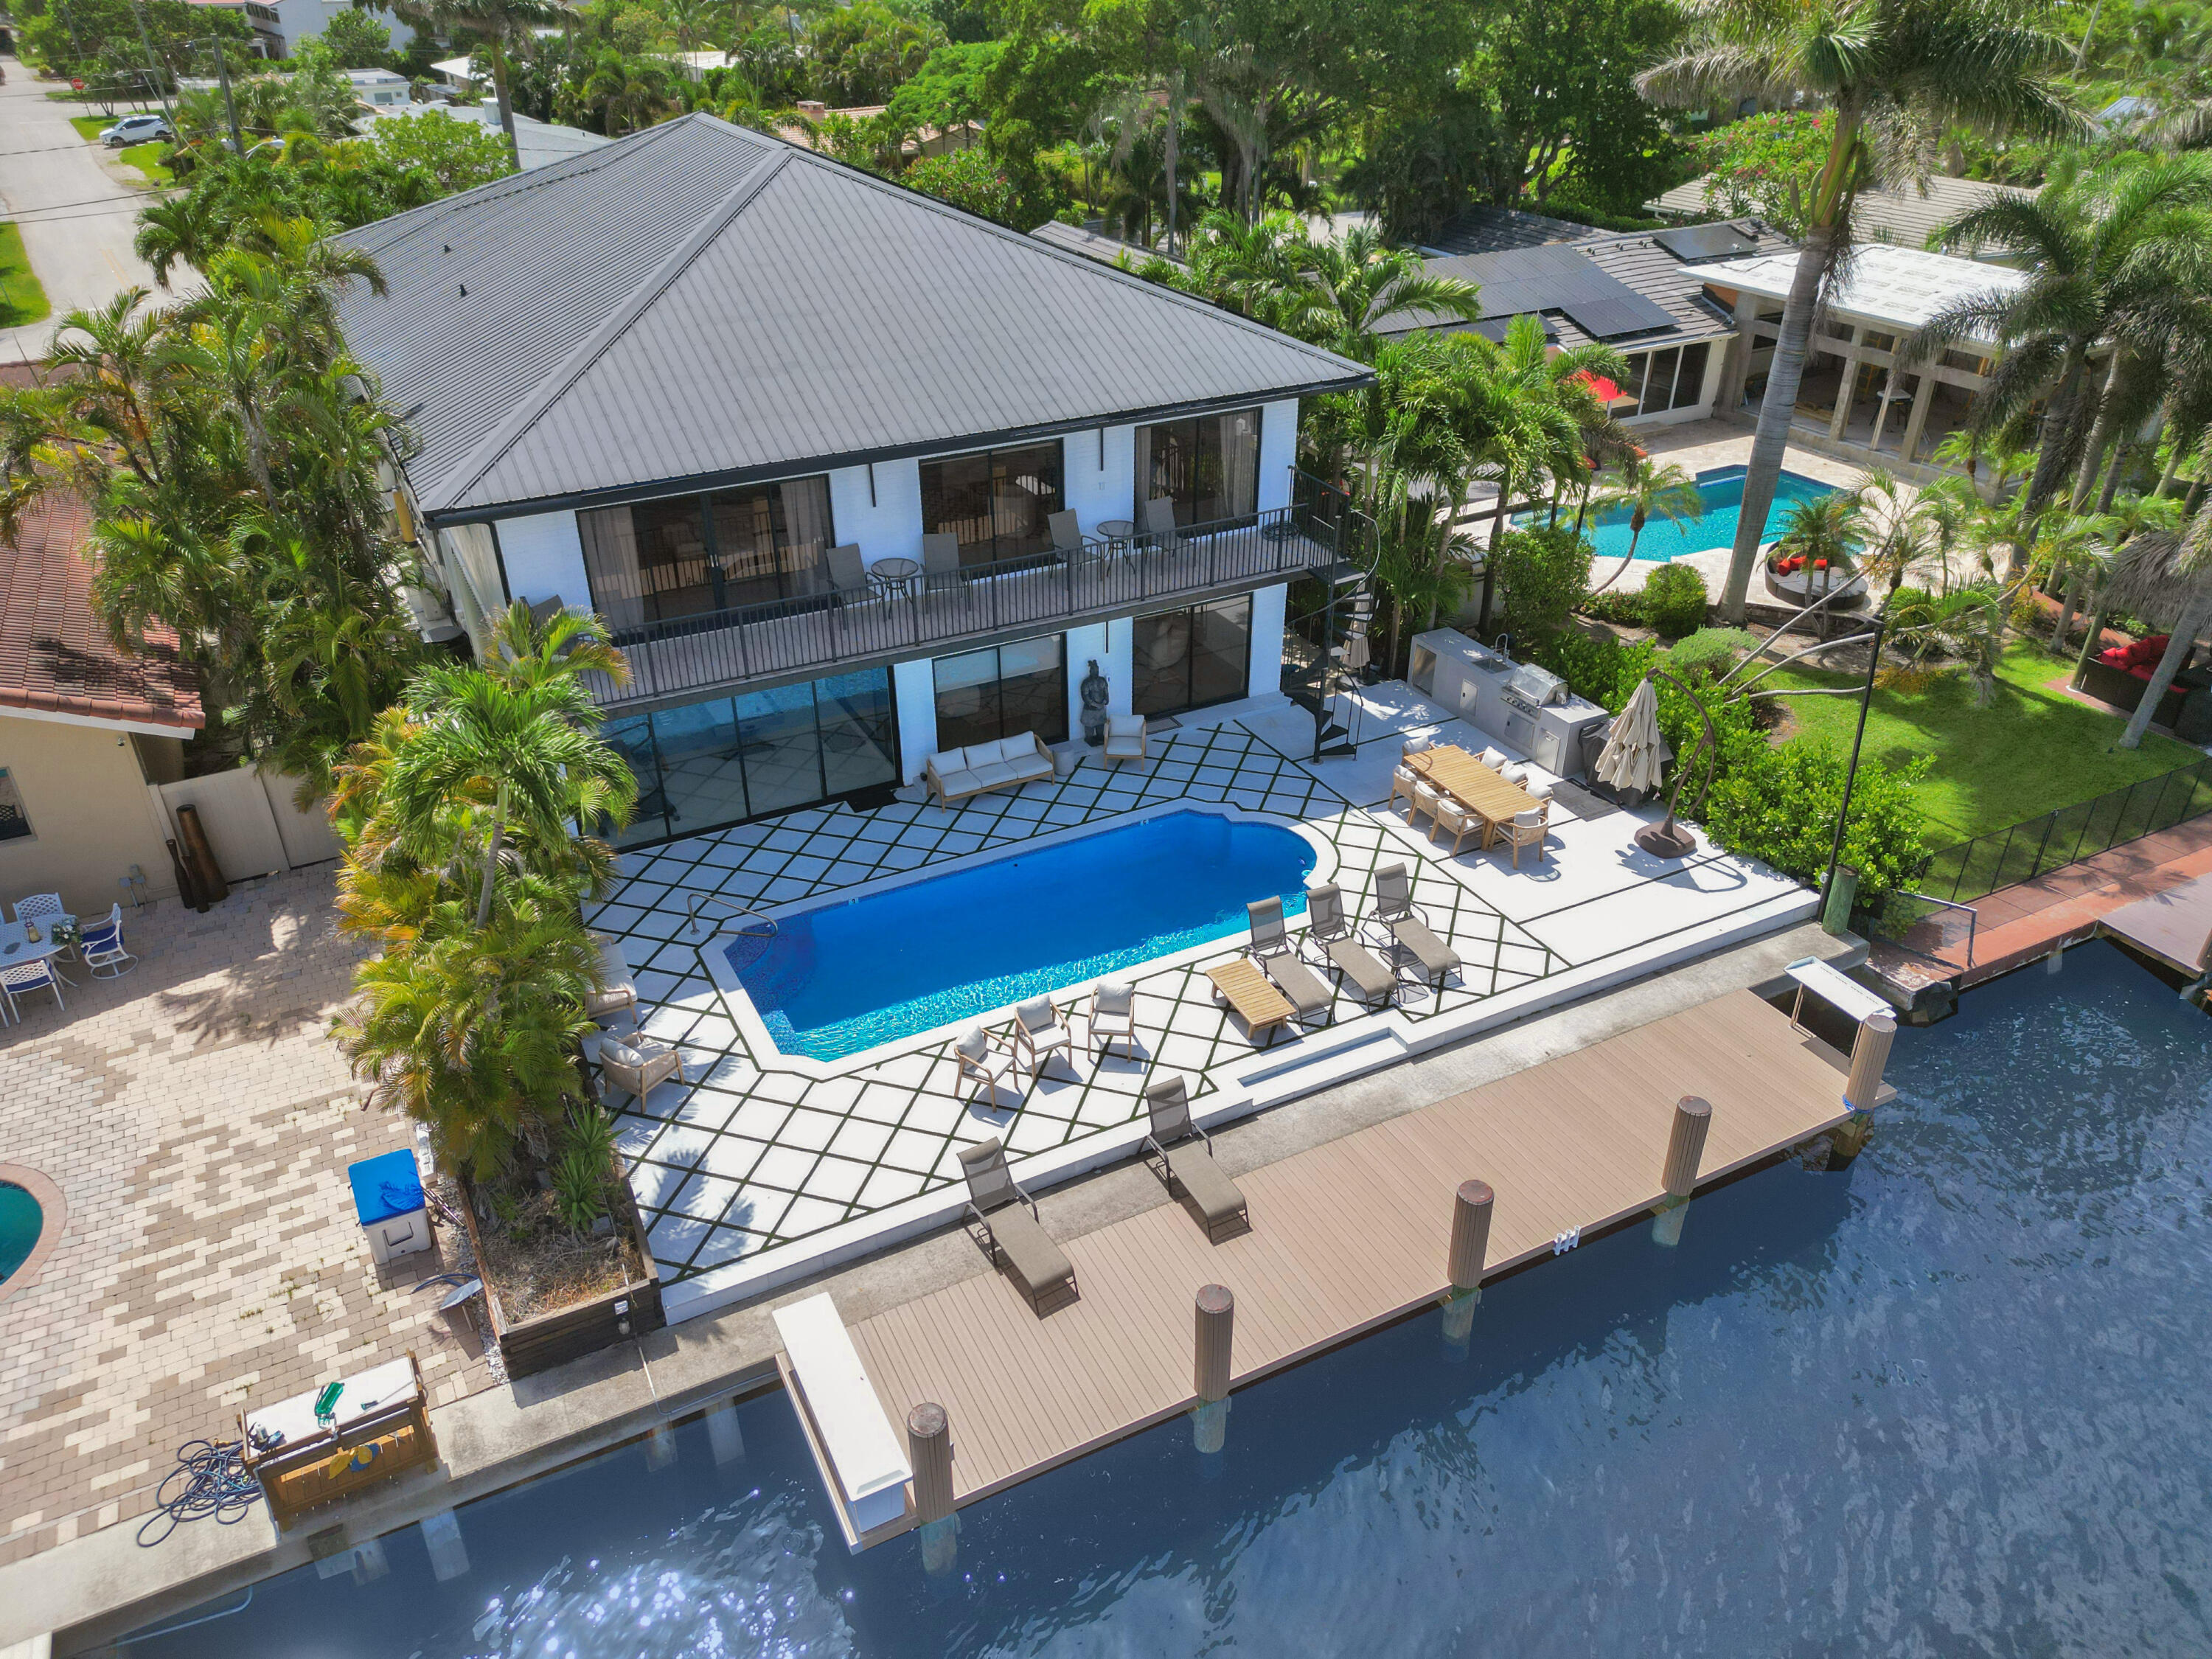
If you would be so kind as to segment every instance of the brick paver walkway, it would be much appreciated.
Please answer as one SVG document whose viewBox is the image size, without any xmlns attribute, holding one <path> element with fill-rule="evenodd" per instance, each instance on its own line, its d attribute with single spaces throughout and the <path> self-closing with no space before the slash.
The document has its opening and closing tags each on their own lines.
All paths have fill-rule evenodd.
<svg viewBox="0 0 2212 1659">
<path fill-rule="evenodd" d="M 125 924 L 141 965 L 117 982 L 90 981 L 79 966 L 64 1012 L 43 992 L 27 999 L 23 1024 L 0 1028 L 0 1162 L 32 1166 L 59 1185 L 69 1207 L 65 1230 L 35 1282 L 0 1301 L 0 1563 L 143 1514 L 182 1441 L 234 1437 L 240 1404 L 277 1400 L 414 1348 L 441 1403 L 491 1383 L 465 1321 L 453 1336 L 430 1294 L 410 1296 L 410 1286 L 447 1264 L 426 1252 L 377 1269 L 353 1217 L 344 1164 L 408 1143 L 407 1125 L 393 1115 L 364 1114 L 341 1054 L 324 1034 L 362 948 L 335 933 L 331 867 L 278 878 L 199 915 L 168 902 Z"/>
</svg>

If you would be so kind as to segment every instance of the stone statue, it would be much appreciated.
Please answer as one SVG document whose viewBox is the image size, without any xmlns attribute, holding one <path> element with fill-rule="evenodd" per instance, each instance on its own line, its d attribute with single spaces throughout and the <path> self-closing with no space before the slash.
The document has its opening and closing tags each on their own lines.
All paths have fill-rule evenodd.
<svg viewBox="0 0 2212 1659">
<path fill-rule="evenodd" d="M 1084 740 L 1088 746 L 1097 748 L 1103 745 L 1109 688 L 1108 681 L 1101 672 L 1097 659 L 1088 659 L 1088 672 L 1079 686 L 1082 706 L 1080 720 Z"/>
</svg>

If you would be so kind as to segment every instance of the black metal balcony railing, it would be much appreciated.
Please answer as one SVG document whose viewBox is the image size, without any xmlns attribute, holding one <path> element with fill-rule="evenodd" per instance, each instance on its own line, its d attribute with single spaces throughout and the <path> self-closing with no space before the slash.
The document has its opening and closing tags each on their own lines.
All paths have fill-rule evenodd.
<svg viewBox="0 0 2212 1659">
<path fill-rule="evenodd" d="M 1039 555 L 1000 562 L 658 622 L 616 634 L 632 670 L 629 684 L 618 689 L 601 679 L 592 687 L 604 705 L 617 706 L 693 690 L 834 667 L 1019 628 L 1057 623 L 1241 583 L 1260 583 L 1327 567 L 1335 559 L 1335 526 L 1318 508 L 1302 505 L 1179 530 L 1173 538 L 1142 537 L 1120 544 L 1091 540 L 1076 551 Z"/>
</svg>

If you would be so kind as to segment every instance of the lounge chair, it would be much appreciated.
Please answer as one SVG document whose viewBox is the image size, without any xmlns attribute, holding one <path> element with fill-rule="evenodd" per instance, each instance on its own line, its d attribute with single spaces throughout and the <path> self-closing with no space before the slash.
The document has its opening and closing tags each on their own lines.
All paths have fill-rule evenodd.
<svg viewBox="0 0 2212 1659">
<path fill-rule="evenodd" d="M 975 1085 L 977 1097 L 994 1101 L 999 1084 L 1011 1079 L 1018 1062 L 1010 1048 L 994 1043 L 982 1026 L 972 1026 L 956 1041 L 953 1050 L 958 1070 L 958 1080 L 964 1085 Z"/>
<path fill-rule="evenodd" d="M 1291 1001 L 1301 1020 L 1330 1013 L 1334 1006 L 1334 997 L 1328 987 L 1301 962 L 1285 926 L 1282 901 L 1277 896 L 1248 903 L 1248 919 L 1250 933 L 1249 952 L 1275 988 Z"/>
<path fill-rule="evenodd" d="M 1076 1298 L 1078 1293 L 1073 1267 L 1058 1244 L 1042 1229 L 1035 1202 L 1011 1177 L 1000 1142 L 995 1138 L 962 1150 L 958 1154 L 970 1196 L 966 1212 L 982 1231 L 981 1247 L 992 1263 L 1010 1276 L 1039 1317 Z"/>
<path fill-rule="evenodd" d="M 1341 978 L 1349 980 L 1364 1000 L 1374 1005 L 1387 1005 L 1395 996 L 1398 980 L 1389 966 L 1357 942 L 1354 925 L 1344 910 L 1340 890 L 1332 883 L 1308 889 L 1309 937 L 1319 946 Z"/>
<path fill-rule="evenodd" d="M 1109 714 L 1106 720 L 1103 743 L 1103 757 L 1111 763 L 1129 760 L 1142 761 L 1148 758 L 1146 716 L 1135 714 Z"/>
<path fill-rule="evenodd" d="M 1240 959 L 1206 970 L 1213 985 L 1215 1002 L 1231 1008 L 1245 1023 L 1251 1038 L 1258 1044 L 1261 1032 L 1288 1026 L 1297 1017 L 1297 1009 L 1269 981 L 1256 963 Z"/>
<path fill-rule="evenodd" d="M 1539 864 L 1544 860 L 1543 846 L 1546 832 L 1544 811 L 1531 808 L 1519 811 L 1510 820 L 1502 822 L 1497 826 L 1499 836 L 1510 845 L 1512 854 L 1512 867 L 1517 872 L 1519 853 L 1524 846 L 1535 848 Z"/>
<path fill-rule="evenodd" d="M 1186 1079 L 1180 1074 L 1170 1074 L 1150 1085 L 1146 1092 L 1152 1131 L 1143 1142 L 1147 1162 L 1171 1194 L 1193 1207 L 1211 1243 L 1250 1231 L 1248 1202 L 1232 1179 L 1221 1170 L 1214 1158 L 1210 1139 L 1191 1119 Z"/>
<path fill-rule="evenodd" d="M 1127 1045 L 1133 1057 L 1142 1057 L 1138 1048 L 1133 1010 L 1134 988 L 1126 982 L 1103 981 L 1094 987 L 1088 1019 L 1090 1036 L 1095 1057 L 1103 1059 L 1109 1046 L 1118 1042 Z"/>
<path fill-rule="evenodd" d="M 1072 1066 L 1073 1045 L 1071 1034 L 1048 997 L 1040 997 L 1018 1005 L 1014 1011 L 1013 1047 L 1018 1056 L 1022 1056 L 1032 1073 L 1040 1073 L 1055 1052 L 1068 1054 Z"/>
<path fill-rule="evenodd" d="M 960 545 L 957 536 L 949 532 L 926 533 L 922 538 L 922 564 L 927 577 L 957 573 L 961 570 Z"/>
<path fill-rule="evenodd" d="M 118 978 L 138 961 L 124 945 L 122 909 L 117 902 L 106 918 L 82 927 L 78 945 L 79 956 L 95 978 Z"/>
<path fill-rule="evenodd" d="M 1373 918 L 1388 930 L 1400 947 L 1417 961 L 1431 983 L 1440 985 L 1445 975 L 1462 967 L 1461 958 L 1428 927 L 1412 900 L 1410 874 L 1403 863 L 1379 866 L 1376 872 L 1376 906 Z"/>
<path fill-rule="evenodd" d="M 626 1044 L 605 1037 L 600 1042 L 597 1062 L 602 1079 L 633 1096 L 642 1107 L 653 1087 L 672 1079 L 681 1084 L 686 1082 L 679 1054 L 659 1044 L 644 1041 Z"/>
</svg>

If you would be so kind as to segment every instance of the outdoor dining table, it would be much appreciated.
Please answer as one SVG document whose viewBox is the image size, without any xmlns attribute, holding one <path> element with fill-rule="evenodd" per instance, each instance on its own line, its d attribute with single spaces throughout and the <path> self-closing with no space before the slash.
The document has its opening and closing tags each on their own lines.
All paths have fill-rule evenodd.
<svg viewBox="0 0 2212 1659">
<path fill-rule="evenodd" d="M 1466 750 L 1455 745 L 1441 745 L 1405 757 L 1405 764 L 1419 777 L 1438 787 L 1482 818 L 1486 826 L 1483 844 L 1487 848 L 1498 823 L 1511 821 L 1521 811 L 1539 810 L 1544 805 L 1518 785 L 1508 781 Z"/>
</svg>

